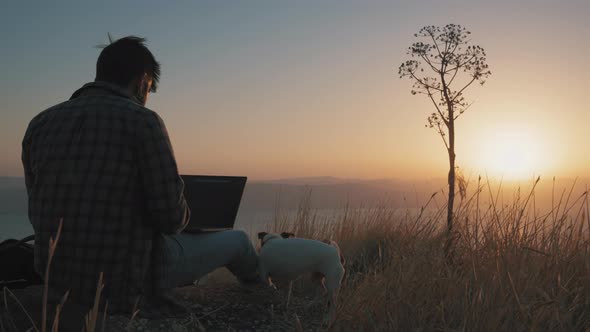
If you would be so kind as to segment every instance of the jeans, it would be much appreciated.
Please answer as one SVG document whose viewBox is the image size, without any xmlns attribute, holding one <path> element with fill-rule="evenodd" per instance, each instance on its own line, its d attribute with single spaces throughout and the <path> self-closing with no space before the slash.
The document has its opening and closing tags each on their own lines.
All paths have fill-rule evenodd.
<svg viewBox="0 0 590 332">
<path fill-rule="evenodd" d="M 155 244 L 156 263 L 155 270 L 160 272 L 156 278 L 155 283 L 156 289 L 163 290 L 190 285 L 196 280 L 221 267 L 226 267 L 241 281 L 253 281 L 258 280 L 257 266 L 258 256 L 248 236 L 245 232 L 236 230 L 192 234 L 187 232 L 173 235 L 161 235 Z"/>
</svg>

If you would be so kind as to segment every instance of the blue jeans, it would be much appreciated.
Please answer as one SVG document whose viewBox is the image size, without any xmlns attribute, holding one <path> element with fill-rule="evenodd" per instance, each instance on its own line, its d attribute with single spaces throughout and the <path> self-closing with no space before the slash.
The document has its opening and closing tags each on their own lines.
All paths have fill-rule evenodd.
<svg viewBox="0 0 590 332">
<path fill-rule="evenodd" d="M 220 267 L 227 267 L 240 281 L 253 281 L 258 280 L 257 268 L 258 256 L 246 232 L 236 230 L 194 234 L 188 233 L 182 233 L 174 235 L 161 235 L 155 244 L 155 269 L 158 273 L 155 282 L 156 289 L 164 290 L 193 284 L 197 280 Z"/>
</svg>

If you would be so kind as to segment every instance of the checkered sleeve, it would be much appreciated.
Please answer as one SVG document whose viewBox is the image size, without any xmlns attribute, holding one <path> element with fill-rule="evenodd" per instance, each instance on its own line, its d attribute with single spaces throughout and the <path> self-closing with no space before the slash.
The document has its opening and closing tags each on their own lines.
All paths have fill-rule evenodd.
<svg viewBox="0 0 590 332">
<path fill-rule="evenodd" d="M 178 173 L 177 165 L 167 131 L 162 119 L 154 111 L 146 111 L 139 129 L 138 155 L 141 181 L 145 195 L 145 204 L 149 221 L 155 229 L 165 234 L 179 233 L 188 223 L 190 212 L 183 193 L 184 184 Z"/>
<path fill-rule="evenodd" d="M 29 196 L 31 193 L 32 187 L 34 183 L 34 174 L 32 170 L 32 167 L 30 163 L 30 152 L 31 140 L 30 125 L 26 132 L 22 142 L 22 146 L 21 159 L 23 164 L 25 179 L 25 185 Z"/>
</svg>

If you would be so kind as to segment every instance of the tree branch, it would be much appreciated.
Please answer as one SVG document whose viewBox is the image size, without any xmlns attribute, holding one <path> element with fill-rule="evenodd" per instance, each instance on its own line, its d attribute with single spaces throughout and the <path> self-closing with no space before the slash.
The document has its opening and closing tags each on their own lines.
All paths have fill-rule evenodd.
<svg viewBox="0 0 590 332">
<path fill-rule="evenodd" d="M 444 132 L 441 127 L 440 123 L 437 124 L 438 130 L 438 132 L 447 150 L 448 152 L 449 150 L 449 146 L 445 137 Z"/>
<path fill-rule="evenodd" d="M 434 37 L 434 34 L 430 32 L 429 33 L 429 34 L 437 50 L 439 57 L 440 55 L 442 60 L 442 55 L 437 42 L 436 41 Z"/>
<path fill-rule="evenodd" d="M 458 48 L 460 44 L 458 43 L 456 44 L 455 45 L 453 49 L 453 50 L 449 53 L 454 54 L 457 49 Z"/>
<path fill-rule="evenodd" d="M 453 75 L 450 81 L 449 80 L 448 86 L 450 86 L 454 80 L 459 70 L 459 66 L 457 66 Z"/>
<path fill-rule="evenodd" d="M 428 95 L 435 107 L 438 113 L 441 117 L 441 118 L 447 127 L 448 126 L 448 122 L 447 120 L 440 109 L 438 105 L 434 99 L 432 95 L 433 94 L 429 92 L 431 91 L 426 90 L 428 91 Z"/>
<path fill-rule="evenodd" d="M 456 67 L 449 69 L 445 74 L 453 70 L 459 69 L 461 67 L 465 64 L 469 62 L 475 58 L 476 56 L 476 54 L 473 54 L 472 57 L 464 62 L 459 62 Z"/>
<path fill-rule="evenodd" d="M 451 101 L 452 102 L 454 102 L 460 95 L 461 97 L 462 92 L 472 84 L 476 79 L 476 77 L 474 76 L 471 81 L 460 90 Z"/>
<path fill-rule="evenodd" d="M 473 102 L 469 104 L 460 111 L 454 118 L 455 120 L 471 107 L 472 104 L 473 106 Z"/>
<path fill-rule="evenodd" d="M 425 62 L 426 60 L 426 63 L 430 66 L 432 70 L 438 74 L 440 74 L 440 71 L 434 66 L 433 65 L 431 61 L 426 57 L 424 55 L 420 55 Z"/>
<path fill-rule="evenodd" d="M 441 72 L 443 72 L 443 74 L 446 70 L 445 69 L 448 65 L 448 59 L 447 59 L 449 44 L 449 40 L 445 41 L 445 48 L 444 55 L 441 60 Z"/>
<path fill-rule="evenodd" d="M 451 79 L 448 84 L 448 86 L 450 86 L 454 80 L 459 70 L 460 66 L 458 65 L 454 68 L 455 71 Z M 457 49 L 459 45 L 459 43 L 457 43 L 451 52 L 451 54 L 455 54 L 455 52 Z M 445 75 L 449 72 L 453 71 L 451 70 L 449 70 L 445 72 Z M 460 64 L 460 60 L 458 63 Z"/>
<path fill-rule="evenodd" d="M 415 80 L 426 88 L 428 89 L 429 88 L 439 91 L 441 91 L 441 89 L 427 84 L 425 83 L 420 79 L 416 76 L 415 76 L 413 72 L 410 72 L 410 74 Z"/>
</svg>

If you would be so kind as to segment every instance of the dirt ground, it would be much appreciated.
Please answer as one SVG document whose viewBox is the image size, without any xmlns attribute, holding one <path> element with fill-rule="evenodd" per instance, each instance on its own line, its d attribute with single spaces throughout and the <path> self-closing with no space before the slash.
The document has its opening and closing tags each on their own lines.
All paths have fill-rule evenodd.
<svg viewBox="0 0 590 332">
<path fill-rule="evenodd" d="M 235 278 L 222 268 L 212 273 L 204 285 L 185 287 L 174 290 L 178 300 L 190 309 L 190 314 L 174 318 L 152 319 L 137 317 L 130 321 L 130 317 L 116 316 L 107 317 L 105 331 L 247 331 L 317 331 L 325 330 L 321 323 L 326 310 L 324 301 L 318 299 L 314 293 L 304 288 L 302 283 L 294 283 L 288 308 L 286 308 L 288 290 L 288 284 L 277 283 L 278 291 L 261 284 L 244 286 L 237 282 Z M 17 331 L 26 330 L 28 320 L 20 314 L 16 305 L 9 306 L 11 314 L 4 313 L 0 322 L 4 326 L 0 331 Z M 14 292 L 26 308 L 36 308 L 41 301 L 39 287 L 27 291 L 19 290 Z M 60 331 L 68 331 L 67 321 L 60 325 Z M 35 317 L 35 309 L 28 309 L 31 316 Z M 70 329 L 79 331 L 80 327 Z"/>
<path fill-rule="evenodd" d="M 263 285 L 242 286 L 225 270 L 218 270 L 211 275 L 206 284 L 201 286 L 180 288 L 175 291 L 179 297 L 191 310 L 192 314 L 188 317 L 181 319 L 155 320 L 138 319 L 130 324 L 131 330 L 150 331 L 296 331 L 300 328 L 305 331 L 313 331 L 322 330 L 322 319 L 325 312 L 325 303 L 295 284 L 287 309 L 288 284 L 277 284 L 278 291 Z M 115 329 L 124 329 L 129 323 L 129 319 L 120 319 L 118 324 L 113 320 L 111 327 Z"/>
</svg>

